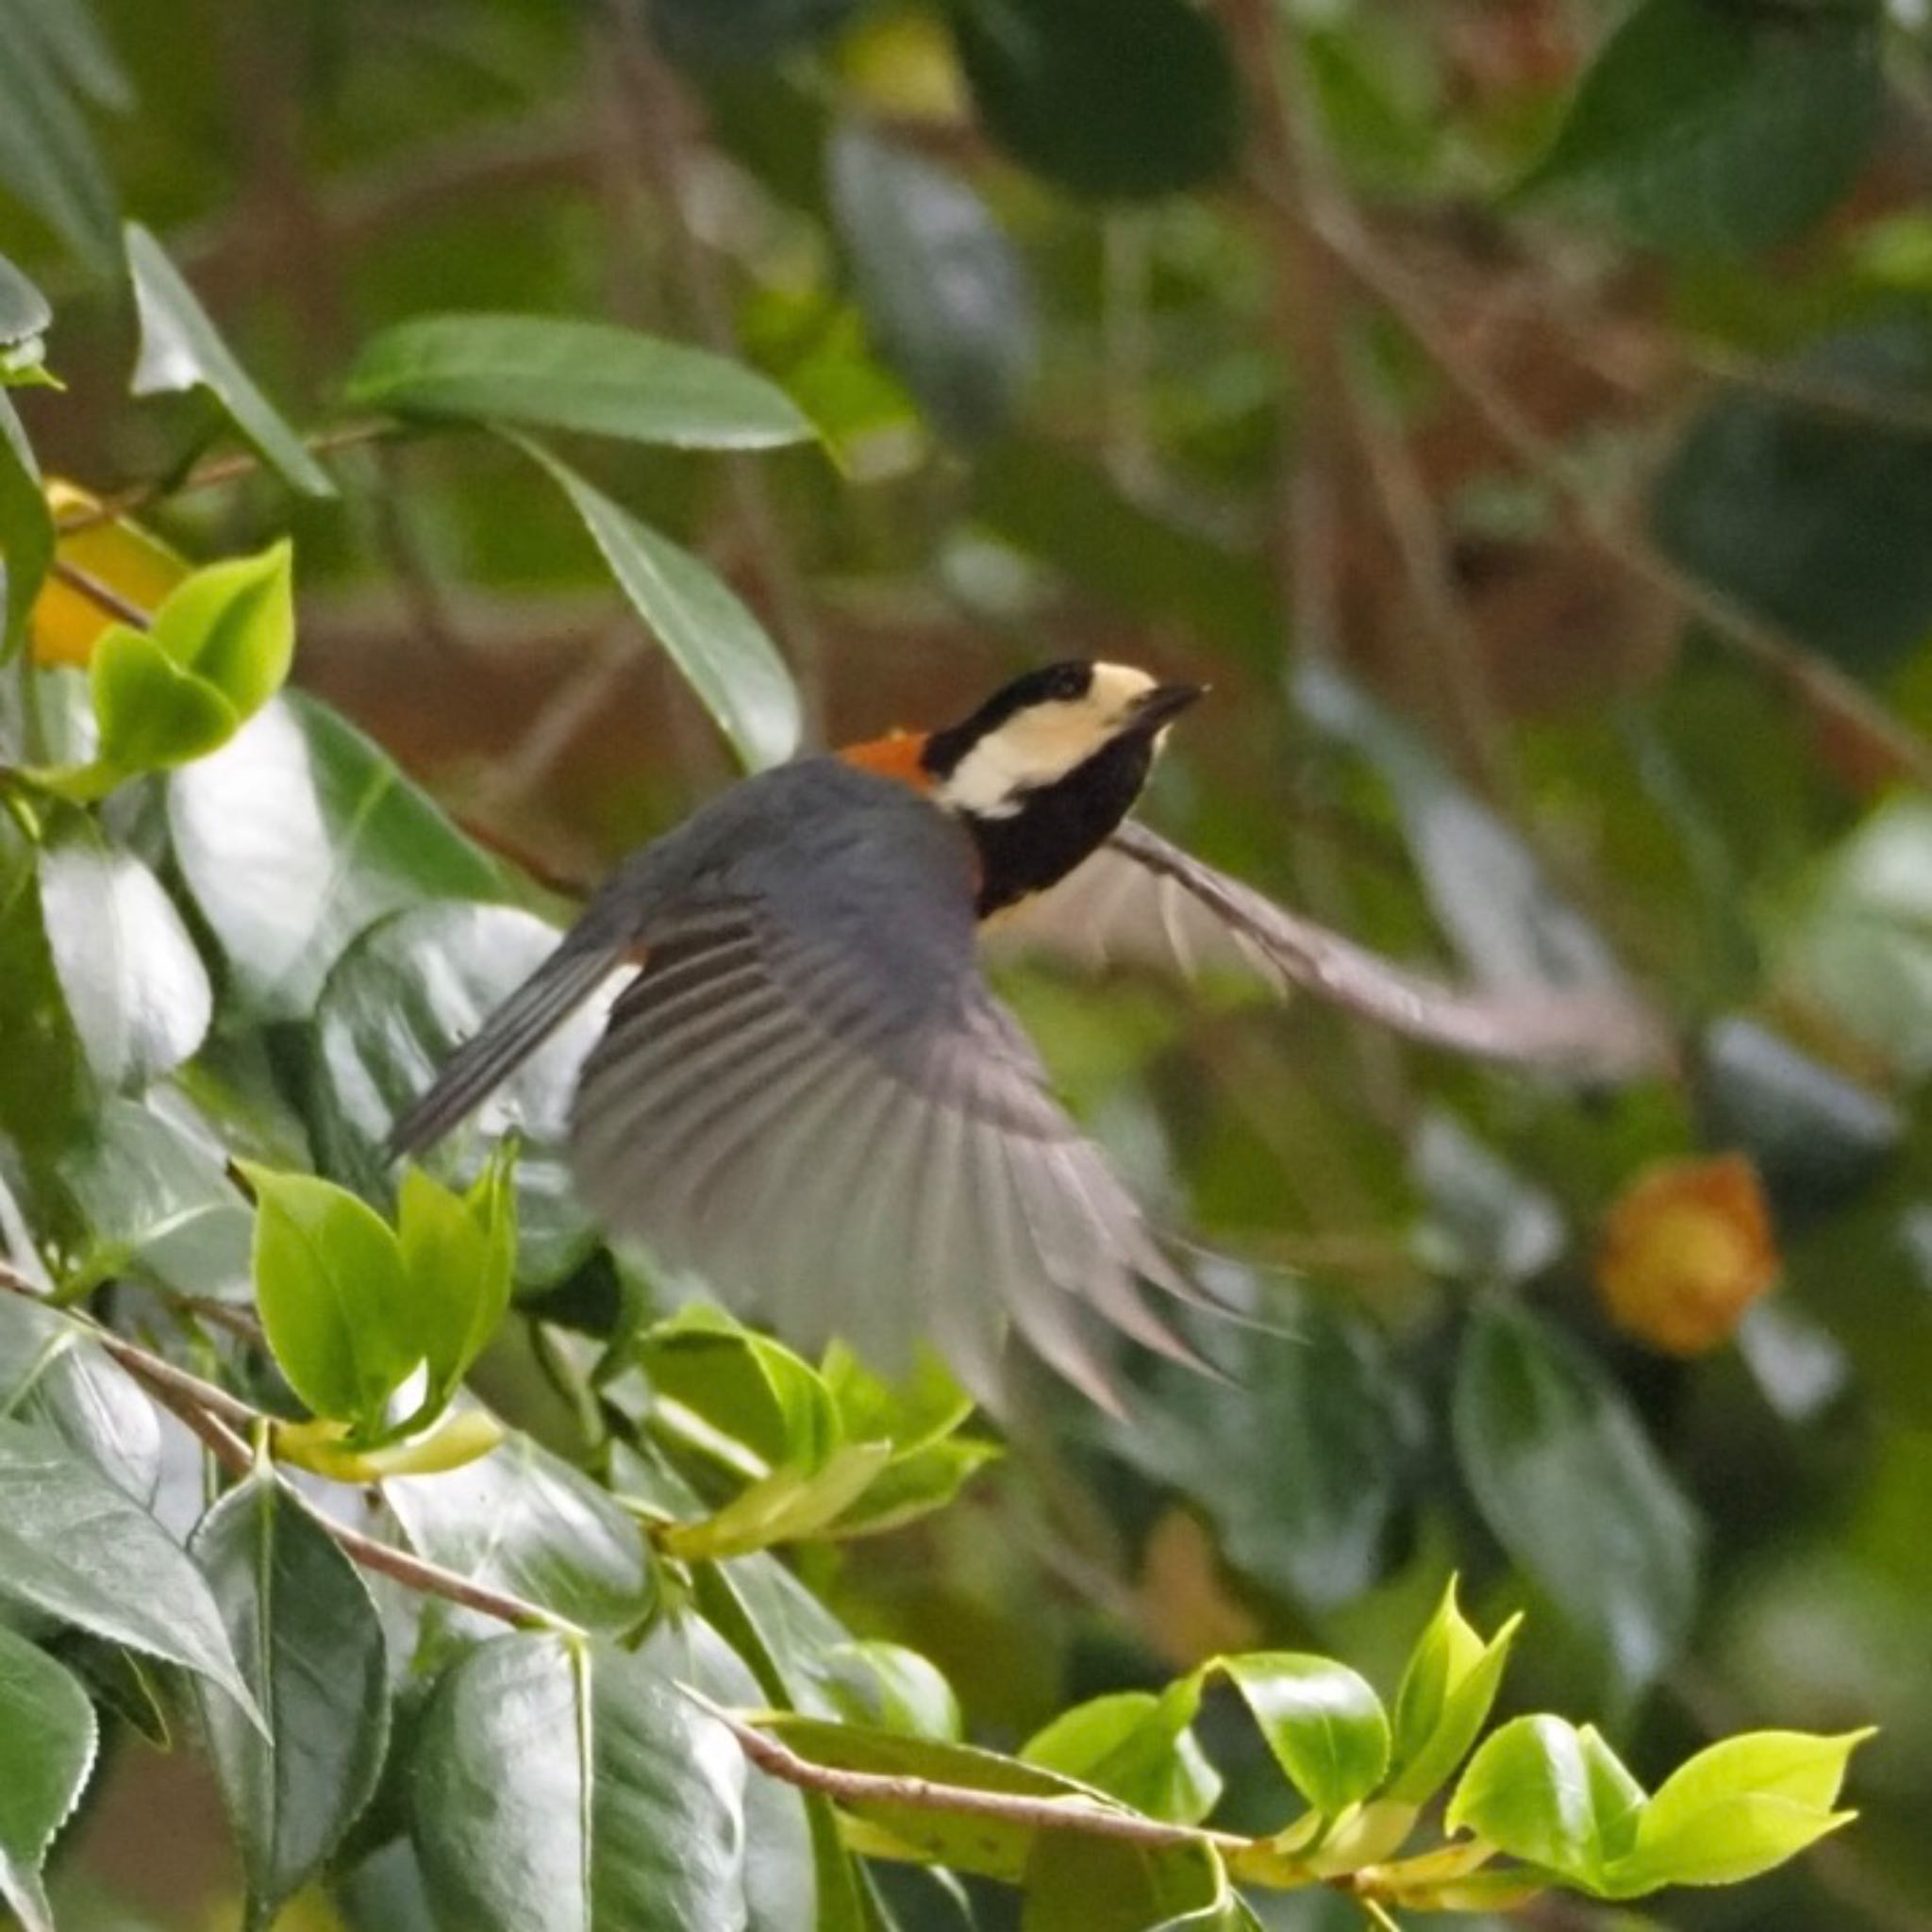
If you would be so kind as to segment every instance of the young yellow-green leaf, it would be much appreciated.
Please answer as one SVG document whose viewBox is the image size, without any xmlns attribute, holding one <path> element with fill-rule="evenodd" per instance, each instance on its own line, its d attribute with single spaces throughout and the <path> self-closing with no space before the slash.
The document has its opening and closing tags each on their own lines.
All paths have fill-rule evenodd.
<svg viewBox="0 0 1932 1932">
<path fill-rule="evenodd" d="M 318 1415 L 354 1424 L 365 1435 L 381 1427 L 387 1402 L 422 1361 L 408 1320 L 398 1320 L 407 1290 L 396 1235 L 364 1202 L 330 1182 L 306 1175 L 282 1174 L 242 1163 L 258 1202 L 252 1261 L 258 1307 L 271 1350 L 292 1389 Z"/>
<path fill-rule="evenodd" d="M 1418 1642 L 1407 1664 L 1396 1697 L 1389 1797 L 1414 1805 L 1424 1803 L 1448 1778 L 1477 1738 L 1493 1702 L 1522 1617 L 1512 1617 L 1487 1644 L 1461 1615 L 1453 1576 L 1436 1613 Z"/>
<path fill-rule="evenodd" d="M 1590 1890 L 1601 1890 L 1608 1866 L 1630 1849 L 1645 1800 L 1641 1789 L 1597 1733 L 1552 1715 L 1518 1718 L 1488 1738 L 1470 1762 L 1448 1807 L 1444 1822 L 1449 1832 L 1468 1829 L 1507 1854 L 1553 1872 Z"/>
<path fill-rule="evenodd" d="M 1221 1657 L 1216 1663 L 1246 1703 L 1282 1771 L 1316 1811 L 1329 1817 L 1374 1792 L 1388 1772 L 1391 1750 L 1391 1726 L 1375 1691 L 1359 1674 L 1338 1662 L 1319 1656 L 1286 1653 L 1250 1653 Z"/>
<path fill-rule="evenodd" d="M 747 1329 L 715 1308 L 697 1304 L 653 1326 L 641 1342 L 641 1360 L 658 1396 L 677 1403 L 711 1427 L 750 1450 L 768 1469 L 786 1468 L 808 1473 L 824 1464 L 845 1441 L 831 1392 L 817 1371 L 781 1344 Z"/>
<path fill-rule="evenodd" d="M 802 717 L 799 696 L 790 673 L 763 626 L 728 586 L 696 557 L 640 521 L 540 446 L 518 439 L 519 445 L 553 475 L 571 500 L 625 593 L 748 768 L 758 769 L 781 762 L 797 749 Z"/>
<path fill-rule="evenodd" d="M 10 1907 L 27 1932 L 52 1932 L 53 1919 L 39 1877 L 48 1848 L 78 1801 L 94 1762 L 97 1738 L 93 1709 L 86 1693 L 69 1672 L 0 1623 L 0 1906 Z"/>
<path fill-rule="evenodd" d="M 509 1182 L 515 1152 L 502 1142 L 466 1195 L 459 1196 L 414 1166 L 406 1173 L 398 1193 L 398 1236 L 406 1290 L 397 1320 L 429 1368 L 430 1386 L 424 1407 L 431 1414 L 442 1407 L 494 1332 L 510 1301 L 517 1250 L 515 1204 Z"/>
<path fill-rule="evenodd" d="M 225 560 L 197 570 L 171 591 L 155 614 L 150 635 L 175 663 L 203 678 L 228 701 L 240 721 L 251 717 L 285 683 L 292 659 L 294 638 L 291 544 L 284 539 L 255 556 Z"/>
<path fill-rule="evenodd" d="M 415 318 L 382 332 L 364 347 L 347 381 L 347 395 L 358 405 L 419 416 L 568 430 L 686 448 L 762 449 L 811 440 L 813 426 L 784 391 L 757 373 L 721 357 L 608 324 L 534 315 L 454 313 Z"/>
<path fill-rule="evenodd" d="M 54 554 L 55 531 L 38 467 L 19 418 L 7 397 L 0 393 L 0 571 L 5 576 L 4 607 L 0 607 L 0 662 L 5 662 L 18 643 Z"/>
<path fill-rule="evenodd" d="M 1607 1873 L 1609 1888 L 1616 1896 L 1633 1896 L 1669 1885 L 1723 1885 L 1755 1877 L 1788 1859 L 1856 1815 L 1835 1809 L 1851 1751 L 1874 1733 L 1869 1730 L 1831 1737 L 1785 1732 L 1752 1733 L 1724 1740 L 1697 1754 L 1665 1781 L 1636 1822 L 1634 1843 Z"/>
<path fill-rule="evenodd" d="M 668 1527 L 659 1533 L 659 1547 L 685 1559 L 722 1558 L 744 1555 L 783 1542 L 811 1540 L 827 1531 L 864 1494 L 891 1458 L 889 1443 L 843 1444 L 813 1466 L 785 1464 L 751 1483 L 715 1514 L 698 1521 Z"/>
<path fill-rule="evenodd" d="M 201 389 L 208 392 L 248 443 L 293 490 L 317 498 L 337 494 L 330 477 L 238 362 L 192 292 L 152 234 L 139 224 L 127 224 L 125 240 L 141 327 L 141 347 L 131 387 L 138 397 Z"/>
<path fill-rule="evenodd" d="M 331 1422 L 276 1423 L 272 1436 L 275 1459 L 343 1483 L 366 1486 L 393 1477 L 434 1474 L 459 1469 L 493 1452 L 508 1437 L 502 1423 L 479 1407 L 444 1414 L 432 1428 L 366 1450 L 351 1446 L 352 1430 L 345 1424 Z"/>
<path fill-rule="evenodd" d="M 229 740 L 241 722 L 233 706 L 215 686 L 176 662 L 152 636 L 117 624 L 100 636 L 90 662 L 90 687 L 99 732 L 99 754 L 93 769 L 101 774 L 101 790 L 119 777 L 189 763 Z"/>
<path fill-rule="evenodd" d="M 1107 1792 L 1154 1817 L 1183 1824 L 1199 1824 L 1219 1801 L 1224 1782 L 1203 1753 L 1191 1728 L 1199 1705 L 1202 1686 L 1198 1675 L 1180 1679 L 1164 1692 L 1128 1691 L 1102 1695 L 1065 1711 L 1029 1738 L 1018 1753 L 1024 1761 L 1062 1773 Z"/>
<path fill-rule="evenodd" d="M 263 1731 L 245 1723 L 228 1701 L 204 1691 L 199 1703 L 211 1762 L 242 1855 L 248 1892 L 247 1927 L 266 1927 L 283 1903 L 320 1869 L 374 1793 L 388 1738 L 390 1702 L 382 1622 L 358 1572 L 306 1507 L 272 1472 L 263 1468 L 221 1499 L 197 1525 L 190 1548 L 215 1595 L 237 1660 L 267 1722 Z"/>
</svg>

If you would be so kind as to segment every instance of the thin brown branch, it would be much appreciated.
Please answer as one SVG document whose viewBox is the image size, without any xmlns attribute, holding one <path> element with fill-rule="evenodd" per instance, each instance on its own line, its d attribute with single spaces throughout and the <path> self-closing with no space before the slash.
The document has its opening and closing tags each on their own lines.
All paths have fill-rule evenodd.
<svg viewBox="0 0 1932 1932">
<path fill-rule="evenodd" d="M 235 1474 L 246 1474 L 255 1461 L 245 1439 L 275 1420 L 213 1384 L 70 1311 L 69 1318 L 83 1325 L 91 1338 L 208 1446 L 218 1461 Z M 316 1521 L 353 1561 L 421 1593 L 432 1594 L 514 1626 L 565 1627 L 563 1621 L 539 1605 L 482 1584 L 314 1512 Z M 0 1288 L 44 1305 L 48 1298 L 7 1261 L 0 1260 Z"/>
<path fill-rule="evenodd" d="M 1513 459 L 1548 490 L 1572 532 L 1632 577 L 1669 597 L 1682 612 L 1698 620 L 1719 640 L 1785 685 L 1816 714 L 1847 728 L 1893 768 L 1922 783 L 1932 784 L 1932 745 L 1832 665 L 1671 560 L 1575 475 L 1559 446 L 1545 434 L 1497 378 L 1463 347 L 1427 295 L 1345 210 L 1333 207 L 1300 213 L 1290 208 L 1407 329 Z"/>
<path fill-rule="evenodd" d="M 57 554 L 48 566 L 50 575 L 73 590 L 109 616 L 138 630 L 146 631 L 150 626 L 150 614 L 90 572 Z"/>
</svg>

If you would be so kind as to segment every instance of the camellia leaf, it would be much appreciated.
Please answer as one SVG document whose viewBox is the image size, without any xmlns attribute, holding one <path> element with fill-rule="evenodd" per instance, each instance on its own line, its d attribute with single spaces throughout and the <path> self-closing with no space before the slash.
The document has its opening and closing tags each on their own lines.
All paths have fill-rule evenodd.
<svg viewBox="0 0 1932 1932">
<path fill-rule="evenodd" d="M 1853 1812 L 1834 1810 L 1851 1751 L 1874 1733 L 1867 1730 L 1831 1738 L 1787 1732 L 1753 1733 L 1724 1740 L 1700 1752 L 1668 1778 L 1636 1821 L 1634 1841 L 1607 1875 L 1616 1896 L 1632 1896 L 1668 1885 L 1717 1885 L 1740 1882 L 1768 1871 L 1851 1820 Z"/>
<path fill-rule="evenodd" d="M 641 1340 L 641 1355 L 657 1397 L 676 1402 L 714 1428 L 748 1449 L 769 1468 L 787 1467 L 808 1473 L 822 1466 L 844 1444 L 845 1437 L 830 1389 L 818 1372 L 784 1345 L 743 1326 L 724 1312 L 699 1303 L 653 1326 Z"/>
<path fill-rule="evenodd" d="M 1454 1428 L 1459 1460 L 1484 1516 L 1515 1561 L 1560 1610 L 1599 1657 L 1618 1695 L 1628 1698 L 1648 1685 L 1682 1646 L 1697 1600 L 1700 1534 L 1697 1520 L 1617 1388 L 1578 1351 L 1528 1313 L 1492 1297 L 1481 1304 L 1464 1342 L 1454 1402 Z"/>
<path fill-rule="evenodd" d="M 21 0 L 7 0 L 0 7 L 0 35 L 8 56 L 0 65 L 0 182 L 36 213 L 93 274 L 106 274 L 114 267 L 117 210 L 114 188 L 69 83 L 73 67 L 61 55 L 66 40 L 54 17 L 61 9 L 35 8 L 31 18 Z M 50 39 L 43 18 L 54 29 Z"/>
<path fill-rule="evenodd" d="M 327 708 L 291 693 L 272 700 L 228 744 L 173 775 L 168 791 L 175 858 L 232 968 L 233 989 L 260 1014 L 274 1018 L 307 1017 L 330 968 L 352 940 L 385 913 L 435 898 L 490 899 L 503 894 L 499 872 L 368 740 Z"/>
<path fill-rule="evenodd" d="M 198 1570 L 154 1520 L 120 1490 L 74 1457 L 58 1439 L 39 1428 L 0 1417 L 0 1595 L 195 1673 L 232 1697 L 253 1723 L 259 1719 L 251 1693 L 238 1671 L 217 1607 Z"/>
<path fill-rule="evenodd" d="M 1282 1771 L 1316 1811 L 1331 1817 L 1373 1792 L 1387 1774 L 1391 1752 L 1391 1726 L 1375 1691 L 1358 1674 L 1329 1658 L 1293 1653 L 1253 1653 L 1222 1657 L 1216 1663 L 1246 1703 Z"/>
<path fill-rule="evenodd" d="M 262 1467 L 225 1496 L 202 1519 L 190 1546 L 220 1606 L 231 1646 L 267 1723 L 265 1732 L 246 1724 L 225 1699 L 203 1693 L 200 1707 L 211 1759 L 242 1857 L 249 1897 L 248 1926 L 267 1926 L 281 1905 L 319 1870 L 375 1792 L 390 1724 L 386 1646 L 380 1619 L 363 1580 L 334 1541 L 269 1468 Z"/>
<path fill-rule="evenodd" d="M 824 1656 L 816 1681 L 841 1711 L 853 1722 L 944 1740 L 956 1740 L 962 1735 L 962 1719 L 957 1697 L 942 1673 L 926 1657 L 903 1646 L 876 1639 L 839 1643 Z"/>
<path fill-rule="evenodd" d="M 1487 1644 L 1461 1615 L 1452 1577 L 1438 1610 L 1413 1650 L 1398 1690 L 1394 1713 L 1389 1798 L 1419 1806 L 1435 1794 L 1473 1745 L 1489 1715 L 1522 1618 L 1512 1616 Z"/>
<path fill-rule="evenodd" d="M 1150 197 L 1192 188 L 1224 172 L 1234 160 L 1241 131 L 1241 90 L 1234 59 L 1224 31 L 1208 14 L 1182 0 L 948 0 L 958 56 L 986 131 L 1025 166 L 1062 187 L 1094 196 Z"/>
<path fill-rule="evenodd" d="M 534 915 L 510 907 L 448 902 L 423 904 L 380 921 L 346 950 L 328 976 L 316 1008 L 317 1062 L 313 1107 L 321 1159 L 335 1177 L 375 1198 L 394 1181 L 386 1141 L 397 1116 L 425 1089 L 452 1050 L 556 948 L 558 932 Z M 519 1276 L 526 1285 L 547 1287 L 581 1262 L 594 1234 L 574 1192 L 568 1163 L 568 1118 L 578 1066 L 603 1024 L 604 1006 L 593 998 L 525 1060 L 474 1115 L 427 1157 L 443 1177 L 464 1179 L 482 1173 L 489 1150 L 513 1132 L 520 1149 L 511 1178 L 520 1240 Z"/>
<path fill-rule="evenodd" d="M 18 416 L 5 394 L 0 392 L 0 569 L 5 575 L 4 612 L 0 612 L 0 661 L 5 661 L 18 644 L 54 554 L 55 533 L 38 466 Z"/>
<path fill-rule="evenodd" d="M 141 396 L 201 389 L 211 395 L 228 420 L 269 466 L 298 492 L 314 497 L 333 497 L 337 491 L 329 476 L 240 365 L 198 301 L 153 235 L 138 223 L 125 228 L 126 253 L 141 326 L 141 348 L 132 384 L 133 393 Z"/>
<path fill-rule="evenodd" d="M 394 1232 L 359 1198 L 325 1180 L 238 1163 L 258 1200 L 253 1262 L 257 1305 L 270 1348 L 291 1388 L 318 1415 L 353 1424 L 365 1436 L 379 1430 L 389 1399 L 423 1361 L 408 1309 L 403 1258 Z"/>
<path fill-rule="evenodd" d="M 566 1462 L 524 1436 L 514 1435 L 491 1455 L 446 1474 L 389 1480 L 383 1491 L 415 1550 L 431 1560 L 487 1585 L 507 1590 L 578 1624 L 599 1631 L 622 1632 L 641 1625 L 656 1598 L 656 1573 L 646 1537 L 638 1524 L 612 1496 Z M 473 1612 L 458 1611 L 451 1619 L 465 1633 L 488 1634 L 497 1627 Z"/>
<path fill-rule="evenodd" d="M 0 1904 L 11 1907 L 26 1932 L 52 1932 L 54 1920 L 39 1877 L 48 1848 L 78 1801 L 96 1758 L 97 1732 L 92 1705 L 71 1674 L 0 1623 Z"/>
<path fill-rule="evenodd" d="M 1223 1780 L 1202 1751 L 1191 1728 L 1201 1697 L 1200 1678 L 1188 1676 L 1162 1692 L 1123 1691 L 1093 1698 L 1060 1714 L 1028 1740 L 1018 1754 L 1024 1761 L 1063 1773 L 1116 1797 L 1153 1817 L 1196 1824 L 1210 1812 L 1222 1794 Z"/>
<path fill-rule="evenodd" d="M 52 322 L 53 310 L 39 289 L 10 261 L 0 255 L 0 348 L 13 347 L 44 333 Z"/>
<path fill-rule="evenodd" d="M 625 595 L 749 769 L 782 763 L 797 747 L 801 726 L 801 705 L 791 675 L 766 631 L 727 585 L 693 555 L 643 524 L 540 446 L 518 441 L 557 480 L 579 514 Z"/>
<path fill-rule="evenodd" d="M 1144 1847 L 1125 1845 L 1094 1837 L 1042 1834 L 1024 1879 L 1020 1932 L 1239 1932 L 1255 1923 L 1230 1887 L 1219 1857 L 1206 1846 Z"/>
<path fill-rule="evenodd" d="M 500 1638 L 476 1647 L 443 1678 L 425 1718 L 414 1756 L 412 1833 L 441 1924 L 468 1932 L 587 1932 L 622 1926 L 628 1932 L 680 1932 L 744 1924 L 744 1762 L 734 1740 L 640 1655 L 569 1636 L 533 1634 Z"/>
<path fill-rule="evenodd" d="M 213 1009 L 207 972 L 182 920 L 153 874 L 134 855 L 109 844 L 92 820 L 74 814 L 42 848 L 40 869 L 42 912 L 49 947 L 69 1009 L 96 1077 L 107 1088 L 140 1086 L 173 1069 L 195 1051 L 206 1036 Z"/>
<path fill-rule="evenodd" d="M 1645 1801 L 1641 1790 L 1595 1730 L 1548 1715 L 1519 1718 L 1494 1732 L 1475 1753 L 1457 1786 L 1444 1818 L 1450 1833 L 1468 1829 L 1507 1854 L 1550 1871 L 1591 1890 L 1601 1890 L 1608 1866 L 1630 1850 Z"/>
<path fill-rule="evenodd" d="M 969 447 L 997 436 L 1009 418 L 1037 363 L 1036 323 L 1032 292 L 1018 256 L 974 187 L 952 174 L 857 126 L 846 126 L 834 139 L 829 163 L 832 202 L 842 247 L 851 261 L 860 306 L 882 358 L 901 375 L 929 418 L 949 436 Z"/>
<path fill-rule="evenodd" d="M 459 1197 L 419 1169 L 409 1168 L 399 1189 L 397 1231 L 406 1290 L 396 1320 L 412 1327 L 414 1347 L 428 1366 L 431 1386 L 425 1402 L 432 1410 L 441 1408 L 491 1337 L 509 1303 L 516 1264 L 517 1239 L 514 1198 L 510 1184 L 515 1150 L 501 1145 L 467 1194 Z"/>
<path fill-rule="evenodd" d="M 347 381 L 347 395 L 356 403 L 408 415 L 570 430 L 686 448 L 761 449 L 812 440 L 813 426 L 782 390 L 749 369 L 707 352 L 606 324 L 531 315 L 476 313 L 419 317 L 384 331 L 365 346 Z"/>
<path fill-rule="evenodd" d="M 1877 134 L 1881 98 L 1878 13 L 1856 5 L 1789 8 L 1733 7 L 1721 0 L 1646 0 L 1618 29 L 1585 75 L 1557 139 L 1524 187 L 1569 191 L 1598 201 L 1636 239 L 1684 255 L 1764 248 L 1792 237 L 1819 218 L 1849 187 Z"/>
</svg>

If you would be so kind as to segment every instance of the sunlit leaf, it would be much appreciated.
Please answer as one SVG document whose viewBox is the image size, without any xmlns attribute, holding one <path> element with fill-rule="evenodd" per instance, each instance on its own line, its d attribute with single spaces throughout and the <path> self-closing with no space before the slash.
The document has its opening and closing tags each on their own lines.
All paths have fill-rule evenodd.
<svg viewBox="0 0 1932 1932">
<path fill-rule="evenodd" d="M 0 1624 L 0 1904 L 11 1907 L 26 1932 L 52 1932 L 53 1916 L 41 1883 L 41 1870 L 53 1839 L 75 1809 L 94 1764 L 98 1731 L 90 1699 L 71 1674 L 38 1649 Z"/>
<path fill-rule="evenodd" d="M 1218 1665 L 1246 1703 L 1282 1771 L 1317 1811 L 1331 1817 L 1374 1791 L 1388 1772 L 1391 1751 L 1391 1726 L 1374 1689 L 1356 1672 L 1330 1658 L 1290 1653 L 1248 1653 L 1219 1658 Z"/>
</svg>

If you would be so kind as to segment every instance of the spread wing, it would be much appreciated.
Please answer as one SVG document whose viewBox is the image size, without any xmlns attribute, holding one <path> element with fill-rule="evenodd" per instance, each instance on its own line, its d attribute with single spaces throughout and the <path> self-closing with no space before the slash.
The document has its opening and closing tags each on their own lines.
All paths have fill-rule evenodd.
<svg viewBox="0 0 1932 1932">
<path fill-rule="evenodd" d="M 619 999 L 580 1078 L 572 1143 L 580 1188 L 608 1226 L 640 1240 L 659 1260 L 695 1270 L 727 1301 L 808 1348 L 839 1335 L 884 1368 L 903 1363 L 928 1339 L 982 1400 L 999 1399 L 1007 1346 L 1015 1338 L 1098 1401 L 1109 1405 L 1106 1331 L 1115 1327 L 1167 1354 L 1186 1353 L 1141 1298 L 1144 1280 L 1187 1294 L 1105 1161 L 1049 1096 L 1038 1058 L 987 988 L 977 965 L 970 863 L 956 828 L 908 796 L 931 831 L 908 822 L 853 864 L 766 868 L 650 934 L 647 965 Z"/>
<path fill-rule="evenodd" d="M 1457 986 L 1410 971 L 1278 906 L 1252 888 L 1202 863 L 1136 822 L 1128 821 L 1069 877 L 1003 923 L 1001 943 L 1037 947 L 1093 970 L 1119 964 L 1191 976 L 1233 974 L 1259 980 L 1280 994 L 1303 989 L 1411 1038 L 1483 1058 L 1554 1065 L 1594 1077 L 1629 1077 L 1666 1067 L 1672 1051 L 1662 1022 L 1624 984 L 1605 981 L 1576 988 Z"/>
</svg>

